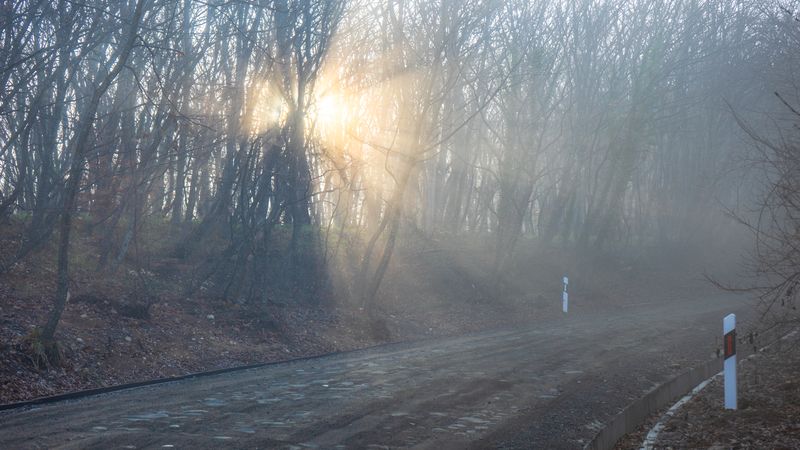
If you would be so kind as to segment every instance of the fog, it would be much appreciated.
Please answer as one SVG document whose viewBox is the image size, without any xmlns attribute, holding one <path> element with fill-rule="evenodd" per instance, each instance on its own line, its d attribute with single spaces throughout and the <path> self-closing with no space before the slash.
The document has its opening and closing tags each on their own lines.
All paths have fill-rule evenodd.
<svg viewBox="0 0 800 450">
<path fill-rule="evenodd" d="M 783 350 L 797 346 L 800 245 L 800 0 L 0 0 L 0 447 L 155 448 L 606 448 L 686 393 L 709 387 L 701 400 L 683 399 L 653 427 L 660 448 L 797 446 L 797 354 Z M 722 385 L 713 379 L 725 359 L 725 396 L 736 392 L 736 342 L 740 348 L 742 413 L 721 409 Z M 638 448 L 637 440 L 656 438 L 643 429 L 617 445 Z"/>
<path fill-rule="evenodd" d="M 478 277 L 499 290 L 510 282 L 520 249 L 536 248 L 576 254 L 641 255 L 661 249 L 752 249 L 756 242 L 746 231 L 760 228 L 766 197 L 779 177 L 772 151 L 796 133 L 798 24 L 791 4 L 736 0 L 593 1 L 292 1 L 247 2 L 131 0 L 29 2 L 4 2 L 0 38 L 0 218 L 10 243 L 2 256 L 3 271 L 43 251 L 52 261 L 52 312 L 43 332 L 51 340 L 65 307 L 75 264 L 109 278 L 123 271 L 181 270 L 180 292 L 257 305 L 281 296 L 282 301 L 336 296 L 358 310 L 374 311 L 397 249 L 437 250 L 432 242 L 445 242 L 453 255 L 469 246 L 482 258 Z"/>
</svg>

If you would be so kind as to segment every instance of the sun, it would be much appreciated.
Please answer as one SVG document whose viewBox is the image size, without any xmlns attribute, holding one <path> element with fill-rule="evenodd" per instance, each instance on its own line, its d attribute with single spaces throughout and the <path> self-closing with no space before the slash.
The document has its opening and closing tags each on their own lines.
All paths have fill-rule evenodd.
<svg viewBox="0 0 800 450">
<path fill-rule="evenodd" d="M 347 102 L 344 96 L 338 93 L 327 92 L 316 98 L 311 110 L 311 119 L 316 130 L 323 136 L 338 132 L 345 124 L 349 114 L 349 110 Z"/>
</svg>

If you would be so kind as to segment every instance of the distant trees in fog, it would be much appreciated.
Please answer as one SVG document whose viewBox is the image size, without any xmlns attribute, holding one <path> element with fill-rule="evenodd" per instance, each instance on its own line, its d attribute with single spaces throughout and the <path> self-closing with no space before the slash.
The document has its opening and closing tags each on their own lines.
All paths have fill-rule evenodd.
<svg viewBox="0 0 800 450">
<path fill-rule="evenodd" d="M 744 177 L 725 177 L 733 162 L 752 151 L 731 111 L 765 122 L 756 112 L 777 111 L 774 92 L 795 74 L 792 20 L 787 8 L 750 0 L 558 1 L 275 0 L 259 2 L 232 1 L 102 0 L 90 2 L 5 0 L 0 14 L 0 217 L 20 220 L 23 235 L 15 255 L 1 255 L 4 268 L 57 236 L 60 244 L 56 314 L 44 332 L 51 337 L 68 292 L 71 218 L 79 213 L 96 243 L 98 269 L 114 271 L 151 227 L 166 227 L 174 238 L 174 256 L 196 264 L 190 290 L 213 278 L 222 296 L 256 299 L 265 295 L 264 272 L 277 270 L 288 283 L 305 283 L 327 264 L 346 266 L 355 281 L 353 294 L 368 306 L 376 295 L 397 241 L 407 234 L 465 233 L 491 237 L 498 273 L 522 237 L 587 248 L 688 241 L 715 235 L 723 221 L 719 205 L 735 205 L 752 184 Z M 221 245 L 210 253 L 203 241 Z"/>
<path fill-rule="evenodd" d="M 800 44 L 800 16 L 796 10 L 783 6 L 782 13 L 769 18 L 768 36 L 777 44 L 770 49 L 775 58 L 769 64 L 778 69 L 768 81 L 779 107 L 771 116 L 772 122 L 764 126 L 737 114 L 737 121 L 752 143 L 753 151 L 744 163 L 751 170 L 759 174 L 760 195 L 742 211 L 734 211 L 733 215 L 752 232 L 755 244 L 747 264 L 752 278 L 724 288 L 754 292 L 759 296 L 762 319 L 769 325 L 796 325 L 800 317 L 797 309 L 800 286 L 800 133 L 800 100 L 796 78 L 785 74 L 796 74 L 800 69 L 800 61 L 794 51 Z"/>
</svg>

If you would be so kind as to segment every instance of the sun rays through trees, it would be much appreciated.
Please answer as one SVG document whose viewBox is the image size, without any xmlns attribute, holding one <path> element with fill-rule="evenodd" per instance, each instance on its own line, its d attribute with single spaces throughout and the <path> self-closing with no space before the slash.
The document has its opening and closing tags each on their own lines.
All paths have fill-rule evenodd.
<svg viewBox="0 0 800 450">
<path fill-rule="evenodd" d="M 4 0 L 0 12 L 0 219 L 23 224 L 12 254 L 0 255 L 0 271 L 52 242 L 59 242 L 59 261 L 52 317 L 42 335 L 51 340 L 70 291 L 70 250 L 76 235 L 90 237 L 96 269 L 111 275 L 125 263 L 149 269 L 148 244 L 153 232 L 169 236 L 169 256 L 193 267 L 183 290 L 213 289 L 220 298 L 256 303 L 268 301 L 274 289 L 336 292 L 371 313 L 397 243 L 446 235 L 467 235 L 486 244 L 499 283 L 521 241 L 591 250 L 736 239 L 724 211 L 755 199 L 753 175 L 731 175 L 740 160 L 753 154 L 735 114 L 762 125 L 782 106 L 771 93 L 793 80 L 792 56 L 785 53 L 790 6 L 742 0 L 521 1 L 309 0 L 232 1 L 102 0 L 91 2 Z"/>
</svg>

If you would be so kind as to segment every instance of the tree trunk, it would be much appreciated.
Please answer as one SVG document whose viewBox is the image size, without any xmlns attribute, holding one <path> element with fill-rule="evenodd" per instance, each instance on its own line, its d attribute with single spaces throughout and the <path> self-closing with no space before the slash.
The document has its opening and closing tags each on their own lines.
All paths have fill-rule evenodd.
<svg viewBox="0 0 800 450">
<path fill-rule="evenodd" d="M 130 27 L 123 45 L 119 52 L 114 66 L 95 90 L 85 110 L 81 124 L 77 131 L 73 147 L 73 157 L 71 163 L 66 187 L 64 192 L 59 224 L 59 235 L 56 294 L 50 316 L 42 331 L 42 340 L 47 343 L 53 342 L 56 329 L 68 299 L 70 234 L 72 226 L 72 216 L 83 169 L 84 161 L 89 148 L 89 141 L 95 117 L 100 100 L 125 65 L 132 51 L 136 38 L 136 33 L 143 14 L 143 8 L 145 0 L 138 0 L 130 22 Z"/>
</svg>

